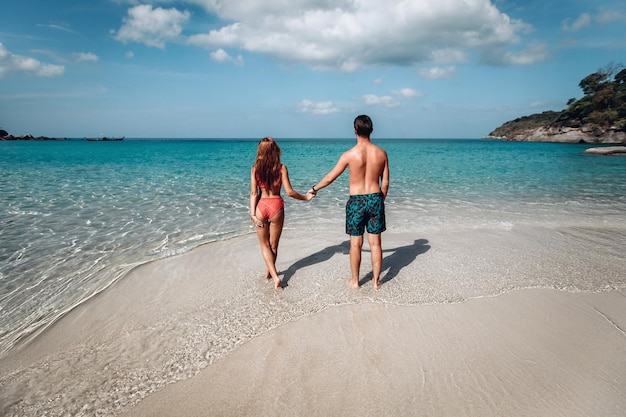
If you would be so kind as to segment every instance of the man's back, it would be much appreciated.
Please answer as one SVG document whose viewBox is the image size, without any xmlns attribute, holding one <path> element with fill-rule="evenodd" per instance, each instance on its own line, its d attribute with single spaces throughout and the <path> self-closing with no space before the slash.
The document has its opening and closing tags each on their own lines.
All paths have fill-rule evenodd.
<svg viewBox="0 0 626 417">
<path fill-rule="evenodd" d="M 371 194 L 381 192 L 386 196 L 389 178 L 388 173 L 388 160 L 386 152 L 384 150 L 370 142 L 369 138 L 359 137 L 357 144 L 343 155 L 350 171 L 350 195 Z"/>
</svg>

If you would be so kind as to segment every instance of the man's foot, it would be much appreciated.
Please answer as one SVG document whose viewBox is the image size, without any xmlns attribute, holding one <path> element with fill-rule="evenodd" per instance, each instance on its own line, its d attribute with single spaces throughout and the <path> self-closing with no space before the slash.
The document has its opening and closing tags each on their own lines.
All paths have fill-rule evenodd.
<svg viewBox="0 0 626 417">
<path fill-rule="evenodd" d="M 375 279 L 374 281 L 373 279 L 373 285 L 375 290 L 378 290 L 381 286 L 380 281 L 379 279 Z"/>
<path fill-rule="evenodd" d="M 278 291 L 282 290 L 282 282 L 278 277 L 274 279 L 274 282 L 275 290 Z"/>
<path fill-rule="evenodd" d="M 348 283 L 352 288 L 359 289 L 360 287 L 358 279 L 357 280 L 351 279 L 348 282 Z"/>
</svg>

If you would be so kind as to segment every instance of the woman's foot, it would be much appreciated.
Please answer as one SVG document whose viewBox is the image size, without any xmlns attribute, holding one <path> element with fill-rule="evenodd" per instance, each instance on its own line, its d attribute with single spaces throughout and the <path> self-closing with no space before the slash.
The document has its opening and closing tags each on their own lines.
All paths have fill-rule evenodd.
<svg viewBox="0 0 626 417">
<path fill-rule="evenodd" d="M 282 282 L 277 276 L 276 278 L 275 276 L 274 281 L 275 290 L 278 291 L 282 290 Z"/>
</svg>

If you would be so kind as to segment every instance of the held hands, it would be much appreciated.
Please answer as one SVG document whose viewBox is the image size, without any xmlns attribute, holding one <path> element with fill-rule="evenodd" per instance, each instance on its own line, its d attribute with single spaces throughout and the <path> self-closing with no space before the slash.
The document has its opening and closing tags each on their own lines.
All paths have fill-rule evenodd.
<svg viewBox="0 0 626 417">
<path fill-rule="evenodd" d="M 316 196 L 316 191 L 312 189 L 311 189 L 307 191 L 306 196 L 306 200 L 309 201 Z"/>
<path fill-rule="evenodd" d="M 263 222 L 260 221 L 255 215 L 251 215 L 250 217 L 253 223 L 256 227 L 263 228 L 264 226 Z"/>
</svg>

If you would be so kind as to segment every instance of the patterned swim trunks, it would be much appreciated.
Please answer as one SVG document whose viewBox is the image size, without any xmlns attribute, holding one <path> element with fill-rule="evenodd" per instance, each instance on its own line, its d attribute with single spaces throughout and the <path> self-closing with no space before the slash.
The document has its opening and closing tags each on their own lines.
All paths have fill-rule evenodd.
<svg viewBox="0 0 626 417">
<path fill-rule="evenodd" d="M 369 194 L 350 196 L 346 204 L 346 233 L 352 236 L 362 236 L 366 227 L 369 234 L 379 234 L 386 230 L 384 202 L 383 192 Z"/>
</svg>

